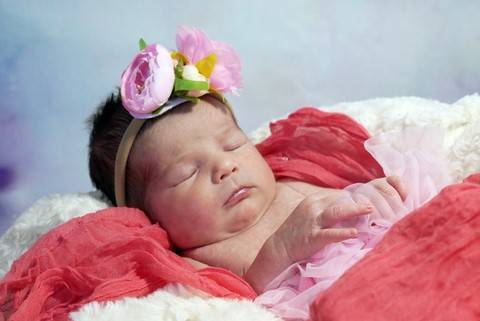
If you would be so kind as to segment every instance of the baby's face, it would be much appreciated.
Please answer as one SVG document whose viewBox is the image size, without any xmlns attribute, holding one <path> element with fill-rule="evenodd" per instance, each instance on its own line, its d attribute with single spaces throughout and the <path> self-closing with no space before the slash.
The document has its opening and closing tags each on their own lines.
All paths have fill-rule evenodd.
<svg viewBox="0 0 480 321">
<path fill-rule="evenodd" d="M 145 132 L 135 150 L 135 157 L 146 157 L 147 183 L 145 187 L 145 208 L 153 219 L 158 221 L 168 233 L 173 243 L 181 249 L 189 249 L 220 241 L 240 233 L 255 224 L 269 207 L 275 195 L 275 181 L 272 171 L 254 146 L 237 126 L 226 109 L 217 107 L 214 98 L 207 101 L 202 100 L 191 109 L 179 108 L 179 112 L 175 112 L 159 120 Z"/>
</svg>

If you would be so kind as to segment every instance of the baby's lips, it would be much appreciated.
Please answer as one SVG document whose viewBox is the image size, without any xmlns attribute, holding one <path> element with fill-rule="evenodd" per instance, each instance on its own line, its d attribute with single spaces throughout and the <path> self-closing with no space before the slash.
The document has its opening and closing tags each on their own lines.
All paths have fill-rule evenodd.
<svg viewBox="0 0 480 321">
<path fill-rule="evenodd" d="M 237 188 L 233 191 L 232 192 L 224 204 L 224 206 L 230 206 L 235 204 L 247 197 L 249 196 L 251 188 L 250 186 L 242 186 L 238 188 Z"/>
</svg>

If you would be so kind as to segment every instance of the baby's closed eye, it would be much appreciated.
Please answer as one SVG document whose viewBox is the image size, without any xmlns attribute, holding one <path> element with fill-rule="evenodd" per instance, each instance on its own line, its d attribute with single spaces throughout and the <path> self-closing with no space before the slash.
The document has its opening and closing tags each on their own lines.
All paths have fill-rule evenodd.
<svg viewBox="0 0 480 321">
<path fill-rule="evenodd" d="M 227 151 L 232 151 L 237 149 L 241 147 L 247 143 L 247 138 L 243 137 L 237 137 L 233 139 L 232 139 L 226 143 L 224 148 L 226 152 Z"/>
<path fill-rule="evenodd" d="M 173 187 L 178 185 L 186 181 L 194 176 L 198 170 L 196 167 L 187 167 L 189 168 L 175 169 L 171 174 L 169 180 L 171 186 Z"/>
</svg>

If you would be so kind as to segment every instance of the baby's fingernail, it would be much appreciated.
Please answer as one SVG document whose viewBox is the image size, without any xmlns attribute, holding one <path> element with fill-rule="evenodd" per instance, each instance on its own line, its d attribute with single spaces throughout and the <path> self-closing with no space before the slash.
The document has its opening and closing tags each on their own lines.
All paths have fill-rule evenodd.
<svg viewBox="0 0 480 321">
<path fill-rule="evenodd" d="M 360 209 L 363 210 L 373 210 L 373 206 L 371 204 L 367 203 L 359 203 Z"/>
<path fill-rule="evenodd" d="M 349 230 L 349 234 L 352 238 L 353 237 L 357 236 L 358 232 L 356 229 L 351 229 Z"/>
</svg>

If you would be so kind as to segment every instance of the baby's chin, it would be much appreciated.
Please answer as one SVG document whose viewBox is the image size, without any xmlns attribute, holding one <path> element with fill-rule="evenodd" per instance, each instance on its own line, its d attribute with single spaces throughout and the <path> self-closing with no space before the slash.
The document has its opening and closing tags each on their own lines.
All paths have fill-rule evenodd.
<svg viewBox="0 0 480 321">
<path fill-rule="evenodd" d="M 264 214 L 265 210 L 261 208 L 257 208 L 246 200 L 244 204 L 237 204 L 240 205 L 233 213 L 227 213 L 233 216 L 229 218 L 232 220 L 229 222 L 228 231 L 233 234 L 239 234 L 253 227 L 260 221 Z"/>
</svg>

